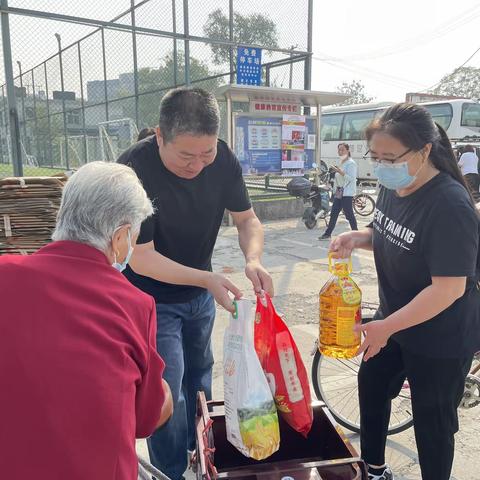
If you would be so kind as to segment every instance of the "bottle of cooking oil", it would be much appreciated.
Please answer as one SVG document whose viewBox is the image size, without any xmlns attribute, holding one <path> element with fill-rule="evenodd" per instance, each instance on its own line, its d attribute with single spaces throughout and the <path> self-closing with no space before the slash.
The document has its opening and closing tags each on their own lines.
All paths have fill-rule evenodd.
<svg viewBox="0 0 480 480">
<path fill-rule="evenodd" d="M 330 252 L 329 257 L 329 271 L 333 274 L 320 291 L 319 332 L 319 351 L 324 355 L 337 358 L 351 358 L 355 355 L 360 344 L 360 334 L 354 331 L 354 325 L 361 322 L 361 291 L 350 276 L 352 269 L 351 259 L 336 259 Z"/>
</svg>

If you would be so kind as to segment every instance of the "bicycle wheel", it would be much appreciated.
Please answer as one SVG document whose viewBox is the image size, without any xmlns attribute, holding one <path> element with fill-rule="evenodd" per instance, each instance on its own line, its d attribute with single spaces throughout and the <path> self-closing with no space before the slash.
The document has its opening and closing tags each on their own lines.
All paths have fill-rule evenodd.
<svg viewBox="0 0 480 480">
<path fill-rule="evenodd" d="M 357 376 L 362 358 L 361 356 L 350 359 L 336 359 L 323 356 L 317 348 L 314 357 L 312 367 L 312 382 L 317 399 L 324 402 L 337 422 L 344 427 L 356 433 L 360 433 L 360 414 L 359 410 Z M 413 420 L 408 382 L 405 382 L 398 396 L 392 401 L 391 414 L 388 435 L 392 435 L 403 431 L 413 426 Z"/>
<path fill-rule="evenodd" d="M 362 193 L 355 196 L 353 202 L 353 207 L 356 213 L 361 216 L 368 216 L 374 212 L 375 206 L 375 201 L 369 194 Z"/>
</svg>

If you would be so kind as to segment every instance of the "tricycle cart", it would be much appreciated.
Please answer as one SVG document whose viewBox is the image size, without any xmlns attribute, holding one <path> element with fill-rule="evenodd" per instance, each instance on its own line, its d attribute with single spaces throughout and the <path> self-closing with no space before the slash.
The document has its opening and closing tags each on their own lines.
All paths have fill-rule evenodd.
<svg viewBox="0 0 480 480">
<path fill-rule="evenodd" d="M 197 480 L 231 479 L 246 480 L 359 480 L 368 478 L 366 466 L 333 418 L 323 402 L 317 402 L 313 404 L 314 420 L 309 436 L 305 438 L 289 426 L 279 416 L 281 441 L 279 450 L 269 458 L 262 461 L 257 461 L 246 457 L 227 441 L 223 402 L 206 402 L 203 392 L 199 392 L 197 402 L 196 435 L 196 454 L 192 466 L 196 472 Z"/>
</svg>

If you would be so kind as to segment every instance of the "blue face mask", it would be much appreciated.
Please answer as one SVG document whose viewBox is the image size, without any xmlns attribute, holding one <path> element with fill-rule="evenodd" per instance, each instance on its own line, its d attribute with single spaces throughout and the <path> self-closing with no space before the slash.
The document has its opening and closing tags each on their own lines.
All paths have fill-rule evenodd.
<svg viewBox="0 0 480 480">
<path fill-rule="evenodd" d="M 409 186 L 414 181 L 416 177 L 409 174 L 407 161 L 397 164 L 388 165 L 381 163 L 377 163 L 374 167 L 374 173 L 377 177 L 379 183 L 388 189 L 395 190 L 405 188 Z"/>
<path fill-rule="evenodd" d="M 112 266 L 120 272 L 124 271 L 130 259 L 133 252 L 133 248 L 131 244 L 131 240 L 130 229 L 127 231 L 128 239 L 128 251 L 127 255 L 125 259 L 122 263 L 118 263 L 116 257 L 116 253 L 115 256 L 115 260 Z"/>
</svg>

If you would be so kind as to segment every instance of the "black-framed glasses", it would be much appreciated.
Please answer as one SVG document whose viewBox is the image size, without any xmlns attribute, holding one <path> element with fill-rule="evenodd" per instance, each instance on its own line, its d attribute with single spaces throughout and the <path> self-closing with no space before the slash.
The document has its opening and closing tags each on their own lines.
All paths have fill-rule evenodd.
<svg viewBox="0 0 480 480">
<path fill-rule="evenodd" d="M 391 165 L 409 153 L 412 152 L 413 149 L 410 148 L 400 155 L 391 159 L 384 159 L 373 156 L 372 157 L 371 153 L 369 149 L 363 156 L 363 159 L 367 160 L 375 164 L 384 164 Z"/>
</svg>

